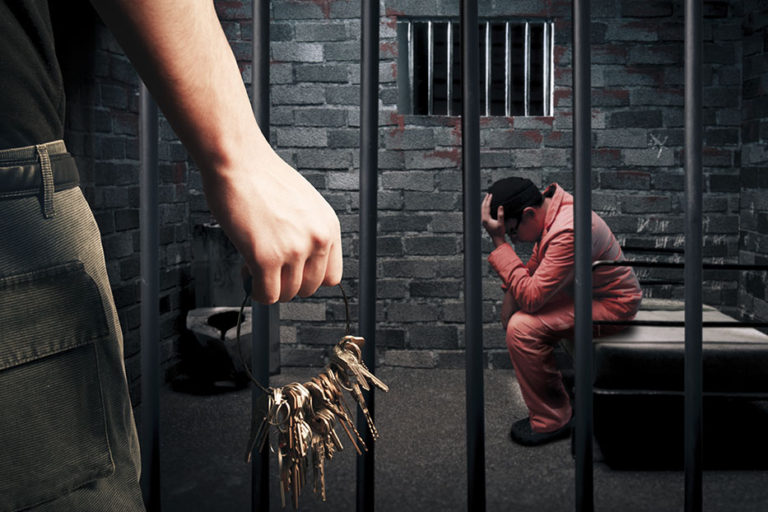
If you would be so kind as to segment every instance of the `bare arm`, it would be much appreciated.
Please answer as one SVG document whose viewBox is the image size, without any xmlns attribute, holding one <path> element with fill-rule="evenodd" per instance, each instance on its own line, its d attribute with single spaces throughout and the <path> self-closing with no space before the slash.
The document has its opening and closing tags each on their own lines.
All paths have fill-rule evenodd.
<svg viewBox="0 0 768 512">
<path fill-rule="evenodd" d="M 312 186 L 273 151 L 258 127 L 235 59 L 220 25 L 212 1 L 154 0 L 91 0 L 101 17 L 113 32 L 201 171 L 206 198 L 213 214 L 243 256 L 254 279 L 253 297 L 263 303 L 291 300 L 297 293 L 303 296 L 312 294 L 320 284 L 334 285 L 340 281 L 342 270 L 340 228 L 335 212 Z"/>
</svg>

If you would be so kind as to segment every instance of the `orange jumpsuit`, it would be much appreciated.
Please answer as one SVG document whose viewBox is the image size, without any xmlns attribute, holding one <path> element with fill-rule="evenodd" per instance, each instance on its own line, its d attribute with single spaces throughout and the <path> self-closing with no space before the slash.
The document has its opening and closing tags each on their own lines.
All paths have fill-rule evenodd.
<svg viewBox="0 0 768 512">
<path fill-rule="evenodd" d="M 506 342 L 524 400 L 529 410 L 532 430 L 536 432 L 549 432 L 564 426 L 571 418 L 572 412 L 569 397 L 563 385 L 561 375 L 555 364 L 553 352 L 554 345 L 559 339 L 571 336 L 575 324 L 573 298 L 574 259 L 573 197 L 556 184 L 552 184 L 548 190 L 555 187 L 546 215 L 543 232 L 527 264 L 523 264 L 511 245 L 505 244 L 495 249 L 489 256 L 489 262 L 503 281 L 502 288 L 511 292 L 520 309 L 511 316 L 506 329 Z M 598 267 L 592 275 L 592 320 L 620 321 L 633 319 L 641 302 L 641 292 L 638 281 L 631 267 Z M 623 259 L 619 244 L 607 224 L 592 211 L 592 261 Z M 604 330 L 596 334 L 607 334 Z"/>
</svg>

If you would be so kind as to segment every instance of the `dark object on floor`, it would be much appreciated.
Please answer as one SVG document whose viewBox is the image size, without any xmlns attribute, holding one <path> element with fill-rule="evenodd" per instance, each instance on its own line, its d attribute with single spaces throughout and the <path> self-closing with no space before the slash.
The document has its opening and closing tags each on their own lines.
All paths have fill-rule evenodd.
<svg viewBox="0 0 768 512">
<path fill-rule="evenodd" d="M 525 446 L 537 446 L 558 440 L 568 438 L 571 434 L 573 418 L 565 425 L 559 429 L 549 432 L 533 432 L 530 423 L 530 418 L 526 417 L 513 423 L 510 432 L 510 437 L 516 443 Z"/>
</svg>

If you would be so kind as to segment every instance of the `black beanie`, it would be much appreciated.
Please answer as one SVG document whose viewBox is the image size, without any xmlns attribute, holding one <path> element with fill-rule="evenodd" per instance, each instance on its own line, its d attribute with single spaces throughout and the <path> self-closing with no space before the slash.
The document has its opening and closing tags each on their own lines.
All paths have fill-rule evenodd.
<svg viewBox="0 0 768 512">
<path fill-rule="evenodd" d="M 491 201 L 490 212 L 493 219 L 497 219 L 497 211 L 499 206 L 503 206 L 505 219 L 508 219 L 520 216 L 522 212 L 526 207 L 540 204 L 542 196 L 540 192 L 530 179 L 515 177 L 508 177 L 500 180 L 491 185 L 488 191 L 493 196 Z"/>
</svg>

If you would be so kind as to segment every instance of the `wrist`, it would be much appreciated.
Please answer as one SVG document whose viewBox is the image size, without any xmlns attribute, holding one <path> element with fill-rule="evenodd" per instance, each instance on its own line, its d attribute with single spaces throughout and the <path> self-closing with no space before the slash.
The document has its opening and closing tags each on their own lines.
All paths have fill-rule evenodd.
<svg viewBox="0 0 768 512">
<path fill-rule="evenodd" d="M 502 245 L 506 244 L 506 237 L 503 235 L 495 235 L 491 237 L 495 247 L 497 248 L 501 246 Z"/>
</svg>

